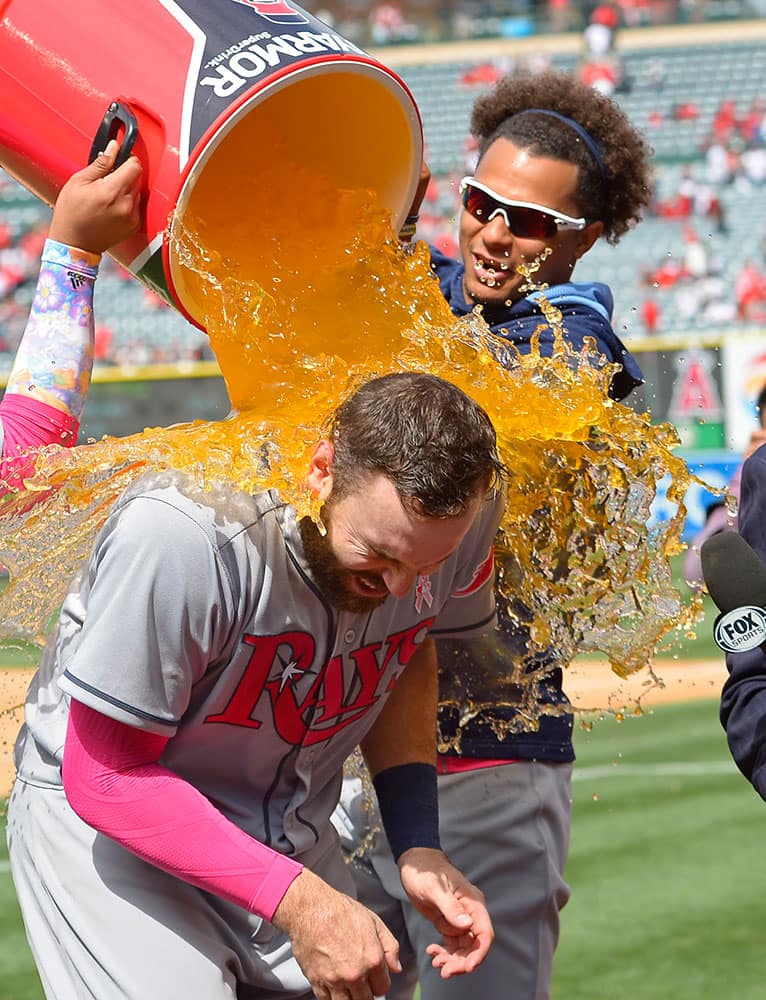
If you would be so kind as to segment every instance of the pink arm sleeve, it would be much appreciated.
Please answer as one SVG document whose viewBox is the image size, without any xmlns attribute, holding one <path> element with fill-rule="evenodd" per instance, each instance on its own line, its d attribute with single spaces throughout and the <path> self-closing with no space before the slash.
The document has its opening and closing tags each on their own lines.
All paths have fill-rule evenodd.
<svg viewBox="0 0 766 1000">
<path fill-rule="evenodd" d="M 75 443 L 80 422 L 74 416 L 34 398 L 28 398 L 18 393 L 7 393 L 0 402 L 0 418 L 3 430 L 3 445 L 0 460 L 0 494 L 6 490 L 20 488 L 24 479 L 33 473 L 36 450 L 50 443 L 69 447 Z"/>
<path fill-rule="evenodd" d="M 196 788 L 157 762 L 168 740 L 113 720 L 72 699 L 62 769 L 64 788 L 71 807 L 84 821 L 151 864 L 191 884 L 229 900 L 269 920 L 303 866 L 255 840 L 223 816 Z"/>
</svg>

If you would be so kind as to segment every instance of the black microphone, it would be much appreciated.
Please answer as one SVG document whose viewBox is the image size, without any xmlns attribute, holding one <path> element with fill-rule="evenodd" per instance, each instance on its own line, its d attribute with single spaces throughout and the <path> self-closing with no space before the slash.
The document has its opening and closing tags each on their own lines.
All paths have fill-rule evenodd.
<svg viewBox="0 0 766 1000">
<path fill-rule="evenodd" d="M 703 576 L 708 592 L 721 613 L 714 622 L 713 637 L 717 645 L 726 652 L 740 652 L 756 648 L 766 642 L 766 566 L 745 539 L 735 531 L 725 531 L 709 537 L 701 547 L 701 559 Z"/>
</svg>

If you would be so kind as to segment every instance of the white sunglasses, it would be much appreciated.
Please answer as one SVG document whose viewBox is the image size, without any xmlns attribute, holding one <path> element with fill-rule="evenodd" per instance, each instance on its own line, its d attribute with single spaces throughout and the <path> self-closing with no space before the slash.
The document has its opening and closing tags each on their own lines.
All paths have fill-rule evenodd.
<svg viewBox="0 0 766 1000">
<path fill-rule="evenodd" d="M 534 203 L 504 199 L 495 192 L 469 175 L 461 180 L 459 189 L 463 205 L 468 212 L 482 223 L 489 223 L 498 214 L 502 215 L 509 230 L 517 237 L 540 240 L 553 238 L 560 230 L 583 230 L 587 224 L 586 218 L 575 218 Z"/>
</svg>

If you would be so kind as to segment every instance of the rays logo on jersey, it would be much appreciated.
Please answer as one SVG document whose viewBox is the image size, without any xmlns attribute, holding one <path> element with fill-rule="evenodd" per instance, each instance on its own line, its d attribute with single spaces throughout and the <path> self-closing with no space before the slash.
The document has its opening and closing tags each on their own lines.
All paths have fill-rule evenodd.
<svg viewBox="0 0 766 1000">
<path fill-rule="evenodd" d="M 205 723 L 218 723 L 257 729 L 271 723 L 282 740 L 293 746 L 310 746 L 324 742 L 346 727 L 356 722 L 382 697 L 392 690 L 397 678 L 425 638 L 435 618 L 428 618 L 404 630 L 390 635 L 383 641 L 362 646 L 346 655 L 336 655 L 320 666 L 314 666 L 317 652 L 316 641 L 312 635 L 303 631 L 288 631 L 275 635 L 244 635 L 243 642 L 252 649 L 240 683 L 223 711 L 206 717 Z M 263 713 L 270 708 L 271 720 Z"/>
<path fill-rule="evenodd" d="M 268 21 L 278 24 L 309 24 L 309 18 L 283 0 L 233 0 L 235 2 L 251 8 L 256 13 Z"/>
</svg>

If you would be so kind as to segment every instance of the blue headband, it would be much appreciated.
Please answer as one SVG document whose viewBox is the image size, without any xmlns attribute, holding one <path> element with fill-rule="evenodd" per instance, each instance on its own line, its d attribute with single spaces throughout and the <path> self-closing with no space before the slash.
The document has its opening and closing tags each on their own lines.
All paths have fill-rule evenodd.
<svg viewBox="0 0 766 1000">
<path fill-rule="evenodd" d="M 597 163 L 602 179 L 606 179 L 607 174 L 601 147 L 597 141 L 576 121 L 564 115 L 549 109 L 530 108 L 518 113 L 521 114 L 532 113 L 546 115 L 560 120 L 577 133 L 588 149 Z"/>
</svg>

